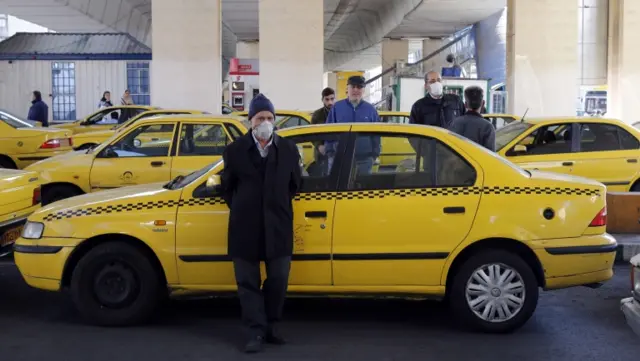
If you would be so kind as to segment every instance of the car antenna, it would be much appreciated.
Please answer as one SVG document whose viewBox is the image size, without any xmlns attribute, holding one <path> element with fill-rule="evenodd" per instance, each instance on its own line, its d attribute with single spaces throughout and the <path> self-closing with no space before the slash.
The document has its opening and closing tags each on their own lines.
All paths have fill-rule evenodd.
<svg viewBox="0 0 640 361">
<path fill-rule="evenodd" d="M 521 122 L 524 122 L 524 120 L 526 116 L 526 115 L 528 112 L 529 108 L 527 108 L 521 119 Z"/>
</svg>

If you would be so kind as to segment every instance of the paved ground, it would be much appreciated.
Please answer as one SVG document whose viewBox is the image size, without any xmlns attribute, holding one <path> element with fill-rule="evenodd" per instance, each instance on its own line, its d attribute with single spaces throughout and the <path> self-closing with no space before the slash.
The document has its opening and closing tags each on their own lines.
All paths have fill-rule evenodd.
<svg viewBox="0 0 640 361">
<path fill-rule="evenodd" d="M 12 264 L 0 263 L 0 361 L 39 360 L 55 361 L 186 360 L 368 360 L 417 360 L 460 361 L 470 359 L 476 361 L 543 360 L 547 361 L 596 360 L 625 361 L 637 359 L 640 354 L 640 340 L 628 328 L 619 309 L 619 300 L 629 294 L 628 267 L 623 265 L 616 268 L 616 277 L 601 289 L 576 288 L 543 294 L 537 312 L 524 328 L 512 335 L 486 335 L 465 333 L 456 329 L 447 319 L 445 307 L 437 303 L 403 301 L 321 300 L 298 299 L 290 301 L 286 307 L 287 323 L 282 326 L 291 343 L 283 347 L 270 347 L 261 355 L 244 355 L 238 351 L 238 310 L 235 300 L 174 301 L 156 323 L 145 327 L 120 329 L 84 326 L 63 295 L 37 291 L 26 286 Z"/>
</svg>

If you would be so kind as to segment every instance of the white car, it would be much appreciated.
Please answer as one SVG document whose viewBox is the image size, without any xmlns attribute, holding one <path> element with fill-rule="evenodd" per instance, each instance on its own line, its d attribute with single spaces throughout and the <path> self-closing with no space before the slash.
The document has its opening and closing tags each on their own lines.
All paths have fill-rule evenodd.
<svg viewBox="0 0 640 361">
<path fill-rule="evenodd" d="M 640 336 L 640 253 L 629 260 L 632 266 L 631 277 L 632 293 L 632 297 L 624 298 L 621 302 L 621 308 L 624 314 L 628 324 L 637 335 Z"/>
</svg>

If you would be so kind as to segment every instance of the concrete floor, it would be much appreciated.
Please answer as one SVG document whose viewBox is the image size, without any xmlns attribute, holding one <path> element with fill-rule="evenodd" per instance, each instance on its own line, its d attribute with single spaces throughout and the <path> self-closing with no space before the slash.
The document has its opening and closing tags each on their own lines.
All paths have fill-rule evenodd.
<svg viewBox="0 0 640 361">
<path fill-rule="evenodd" d="M 629 295 L 628 265 L 616 266 L 616 277 L 600 289 L 575 288 L 542 294 L 537 311 L 527 325 L 517 333 L 509 335 L 470 334 L 457 329 L 447 317 L 446 309 L 442 304 L 429 302 L 396 301 L 295 299 L 288 301 L 282 330 L 291 343 L 285 346 L 270 346 L 260 355 L 245 355 L 238 351 L 242 333 L 239 326 L 239 310 L 235 299 L 173 301 L 154 324 L 133 328 L 101 328 L 83 325 L 64 295 L 39 291 L 26 286 L 12 263 L 0 263 L 0 360 L 7 361 L 174 360 L 368 360 L 419 360 L 458 361 L 470 359 L 477 361 L 513 360 L 517 361 L 592 360 L 627 361 L 640 357 L 640 340 L 628 327 L 619 308 L 620 299 Z"/>
</svg>

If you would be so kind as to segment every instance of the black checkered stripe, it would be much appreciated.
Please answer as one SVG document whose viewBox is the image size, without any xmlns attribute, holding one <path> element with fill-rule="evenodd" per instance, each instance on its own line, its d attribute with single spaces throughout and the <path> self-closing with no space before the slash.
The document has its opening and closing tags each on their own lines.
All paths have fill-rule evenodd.
<svg viewBox="0 0 640 361">
<path fill-rule="evenodd" d="M 63 211 L 49 214 L 42 219 L 45 221 L 49 221 L 67 219 L 76 217 L 107 214 L 148 210 L 176 207 L 177 206 L 182 207 L 201 206 L 208 205 L 225 204 L 225 200 L 220 197 L 215 197 L 211 198 L 195 198 L 176 201 L 172 200 L 143 202 L 103 206 L 83 208 Z"/>
<path fill-rule="evenodd" d="M 547 187 L 499 187 L 458 187 L 436 188 L 408 189 L 386 190 L 355 191 L 349 192 L 330 192 L 304 193 L 296 195 L 295 201 L 307 200 L 331 200 L 354 199 L 375 199 L 391 197 L 417 197 L 440 196 L 477 195 L 546 195 L 589 196 L 600 195 L 599 189 L 577 188 Z"/>
</svg>

